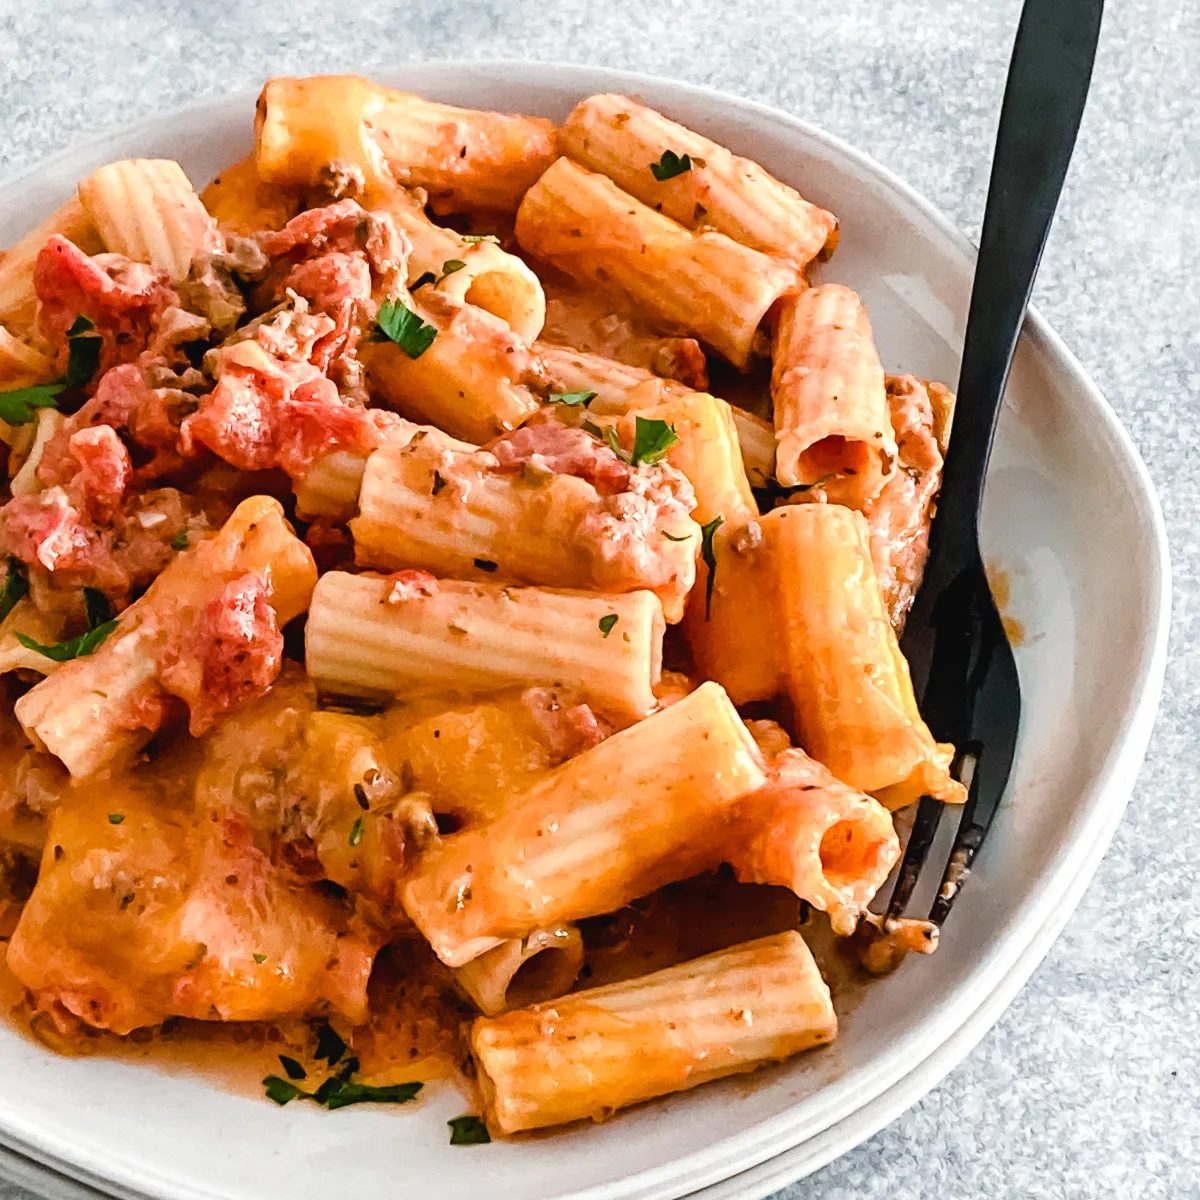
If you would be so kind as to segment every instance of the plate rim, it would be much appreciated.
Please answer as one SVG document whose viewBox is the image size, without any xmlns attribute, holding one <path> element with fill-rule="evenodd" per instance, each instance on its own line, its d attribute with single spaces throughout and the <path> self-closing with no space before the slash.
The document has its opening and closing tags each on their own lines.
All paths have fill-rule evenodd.
<svg viewBox="0 0 1200 1200">
<path fill-rule="evenodd" d="M 566 1194 L 561 1200 L 662 1200 L 689 1194 L 762 1164 L 847 1120 L 918 1069 L 978 1010 L 981 1001 L 1026 955 L 1020 950 L 1053 902 L 1046 897 L 1072 886 L 1091 843 L 1080 836 L 1115 810 L 1114 829 L 1129 796 L 1118 796 L 1118 776 L 1136 776 L 1152 730 L 1165 668 L 1171 593 L 1169 546 L 1161 507 L 1153 483 L 1129 433 L 1086 370 L 1036 308 L 1031 306 L 1020 338 L 1079 389 L 1087 412 L 1095 414 L 1138 507 L 1137 520 L 1148 536 L 1147 623 L 1142 627 L 1136 672 L 1129 679 L 1119 730 L 1065 827 L 1074 832 L 1036 881 L 1037 894 L 976 969 L 962 980 L 956 1002 L 938 1015 L 944 1023 L 948 1010 L 958 1015 L 947 1035 L 929 1038 L 934 1015 L 905 1030 L 904 1041 L 919 1041 L 924 1048 L 890 1070 L 859 1068 L 867 1086 L 827 1085 L 843 1092 L 839 1103 L 823 1110 L 811 1129 L 797 1123 L 791 1110 L 657 1167 Z M 512 86 L 515 71 L 530 72 L 539 86 L 576 90 L 643 90 L 691 97 L 748 119 L 751 123 L 782 125 L 794 136 L 827 149 L 882 185 L 892 197 L 909 205 L 973 272 L 974 244 L 945 214 L 898 175 L 844 139 L 779 108 L 705 85 L 643 73 L 563 62 L 510 59 L 471 60 L 440 58 L 415 60 L 371 70 L 383 82 L 423 74 L 413 85 L 426 88 L 450 77 L 460 82 L 469 77 Z M 171 133 L 172 128 L 215 108 L 251 99 L 257 93 L 241 89 L 217 95 L 124 125 L 97 131 L 96 142 L 125 141 Z M 19 189 L 47 180 L 86 150 L 87 132 L 80 130 L 67 145 L 28 168 L 0 180 L 0 206 L 11 210 Z M 0 1141 L 38 1147 L 51 1161 L 74 1167 L 75 1161 L 54 1153 L 33 1128 L 23 1137 L 5 1117 Z M 160 1193 L 190 1200 L 211 1194 L 190 1187 Z M 111 1183 L 136 1189 L 139 1185 L 122 1173 Z M 1052 945 L 1051 938 L 1029 964 L 1030 973 Z M 742 1165 L 731 1171 L 723 1162 L 734 1152 Z M 77 1168 L 104 1180 L 110 1175 L 81 1164 Z M 1092 809 L 1082 829 L 1078 811 Z M 1139 750 L 1137 733 L 1144 724 L 1145 736 Z M 593 89 L 587 81 L 606 80 Z"/>
</svg>

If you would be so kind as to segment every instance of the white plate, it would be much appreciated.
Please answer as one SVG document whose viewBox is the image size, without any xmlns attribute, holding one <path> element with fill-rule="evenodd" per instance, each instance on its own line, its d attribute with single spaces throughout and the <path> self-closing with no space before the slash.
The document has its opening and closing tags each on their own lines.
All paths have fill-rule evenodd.
<svg viewBox="0 0 1200 1200">
<path fill-rule="evenodd" d="M 0 1141 L 78 1177 L 141 1195 L 197 1200 L 433 1193 L 446 1200 L 669 1200 L 729 1179 L 862 1113 L 938 1052 L 916 1091 L 932 1086 L 953 1037 L 978 1011 L 995 1020 L 987 998 L 1030 972 L 1050 944 L 1037 934 L 1065 916 L 1093 869 L 1097 840 L 1116 823 L 1143 755 L 1162 680 L 1168 612 L 1168 557 L 1160 512 L 1145 470 L 1110 409 L 1076 362 L 1039 318 L 1032 315 L 1019 348 L 987 492 L 983 529 L 987 556 L 1011 581 L 1010 613 L 1026 630 L 1017 658 L 1026 705 L 1012 786 L 987 849 L 933 960 L 910 961 L 845 1013 L 836 1045 L 778 1068 L 641 1107 L 608 1123 L 549 1137 L 469 1149 L 448 1147 L 444 1122 L 462 1107 L 457 1094 L 435 1090 L 415 1111 L 282 1109 L 218 1092 L 199 1079 L 101 1059 L 63 1060 L 0 1028 Z M 576 99 L 595 91 L 629 90 L 764 165 L 842 218 L 842 245 L 824 277 L 847 282 L 864 294 L 887 367 L 954 381 L 974 255 L 967 241 L 900 181 L 839 141 L 781 113 L 703 89 L 605 70 L 523 64 L 437 63 L 411 66 L 387 80 L 456 103 L 562 116 Z M 147 124 L 59 156 L 28 177 L 0 188 L 0 242 L 8 242 L 69 195 L 77 178 L 105 160 L 134 154 L 177 157 L 198 183 L 249 149 L 253 99 L 243 95 Z"/>
</svg>

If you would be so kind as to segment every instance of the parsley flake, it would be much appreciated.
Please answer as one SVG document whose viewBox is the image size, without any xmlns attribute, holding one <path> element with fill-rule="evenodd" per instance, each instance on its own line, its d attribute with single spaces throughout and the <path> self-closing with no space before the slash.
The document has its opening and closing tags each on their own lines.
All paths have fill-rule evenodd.
<svg viewBox="0 0 1200 1200">
<path fill-rule="evenodd" d="M 267 1097 L 278 1105 L 283 1106 L 300 1097 L 311 1098 L 294 1084 L 279 1076 L 269 1075 L 262 1080 Z"/>
<path fill-rule="evenodd" d="M 663 537 L 673 542 L 684 542 L 690 540 L 690 535 L 677 536 L 665 530 L 661 531 Z"/>
<path fill-rule="evenodd" d="M 450 259 L 443 263 L 442 268 L 442 279 L 465 268 L 467 264 L 463 260 L 455 259 Z"/>
<path fill-rule="evenodd" d="M 714 542 L 715 533 L 723 523 L 723 517 L 719 515 L 701 527 L 702 541 L 701 556 L 708 569 L 708 576 L 706 584 L 706 594 L 705 621 L 711 617 L 711 603 L 715 579 L 715 570 L 716 564 Z"/>
<path fill-rule="evenodd" d="M 355 821 L 349 836 L 349 845 L 353 847 L 357 846 L 362 840 L 364 829 L 363 817 L 359 816 Z"/>
<path fill-rule="evenodd" d="M 438 333 L 437 328 L 426 323 L 415 313 L 399 301 L 386 301 L 379 309 L 378 320 L 379 328 L 386 337 L 401 347 L 410 358 L 417 359 L 431 346 Z"/>
<path fill-rule="evenodd" d="M 181 551 L 188 549 L 190 542 L 188 531 L 185 529 L 180 529 L 173 537 L 170 543 L 170 547 L 174 550 Z"/>
<path fill-rule="evenodd" d="M 473 1115 L 464 1115 L 446 1122 L 451 1131 L 450 1145 L 470 1145 L 490 1143 L 491 1139 L 486 1124 L 480 1117 Z"/>
<path fill-rule="evenodd" d="M 629 458 L 623 451 L 617 431 L 614 426 L 609 426 L 604 429 L 604 437 L 609 447 L 616 456 L 628 462 Z"/>
<path fill-rule="evenodd" d="M 38 385 L 0 393 L 0 420 L 11 426 L 27 424 L 34 418 L 34 409 L 57 408 L 57 396 L 63 391 L 63 386 L 58 384 L 51 385 Z"/>
<path fill-rule="evenodd" d="M 619 620 L 618 614 L 608 614 L 598 620 L 598 625 L 603 635 L 606 639 Z"/>
<path fill-rule="evenodd" d="M 347 1044 L 330 1024 L 325 1024 L 319 1029 L 315 1058 L 327 1061 L 331 1067 L 337 1064 L 343 1056 L 347 1048 Z"/>
<path fill-rule="evenodd" d="M 648 419 L 638 416 L 636 420 L 636 429 L 633 449 L 630 460 L 633 466 L 656 464 L 666 455 L 667 451 L 679 441 L 679 437 L 674 427 L 666 422 L 658 419 Z"/>
<path fill-rule="evenodd" d="M 35 409 L 58 408 L 58 397 L 65 389 L 85 387 L 90 382 L 98 368 L 102 342 L 99 336 L 91 333 L 95 326 L 87 317 L 79 315 L 67 332 L 69 344 L 69 356 L 66 374 L 55 383 L 36 385 L 0 393 L 0 419 L 9 425 L 23 425 L 33 420 Z"/>
<path fill-rule="evenodd" d="M 427 271 L 419 276 L 413 283 L 409 285 L 409 291 L 414 292 L 425 285 L 437 283 L 437 277 L 433 272 Z"/>
<path fill-rule="evenodd" d="M 693 162 L 688 153 L 679 155 L 668 149 L 663 151 L 660 161 L 650 164 L 650 169 L 656 180 L 660 182 L 668 180 L 692 170 Z"/>
<path fill-rule="evenodd" d="M 461 236 L 460 240 L 469 244 L 475 244 L 483 242 L 492 242 L 496 244 L 500 244 L 500 238 L 494 234 L 478 235 L 467 234 Z"/>
<path fill-rule="evenodd" d="M 124 813 L 109 813 L 107 818 L 109 823 L 114 826 L 122 824 L 125 819 Z"/>
<path fill-rule="evenodd" d="M 92 332 L 95 327 L 93 321 L 79 314 L 67 332 L 69 343 L 69 355 L 67 371 L 62 384 L 68 388 L 81 388 L 90 383 L 98 368 L 102 342 L 101 338 Z"/>
<path fill-rule="evenodd" d="M 252 957 L 257 964 L 262 965 L 266 960 L 267 956 L 263 953 L 256 952 L 251 955 Z M 294 1078 L 302 1078 L 303 1075 L 299 1076 L 291 1076 Z"/>
<path fill-rule="evenodd" d="M 289 1079 L 294 1080 L 303 1080 L 307 1078 L 307 1073 L 304 1067 L 295 1059 L 286 1055 L 280 1054 L 278 1057 Z M 255 955 L 256 960 L 259 956 Z"/>
<path fill-rule="evenodd" d="M 57 644 L 46 646 L 20 632 L 16 634 L 18 641 L 26 648 L 34 651 L 55 662 L 64 662 L 91 655 L 117 627 L 118 621 L 113 619 L 98 626 L 79 636 Z"/>
<path fill-rule="evenodd" d="M 83 590 L 89 628 L 94 629 L 112 619 L 112 611 L 111 604 L 106 594 L 101 590 L 86 586 Z"/>
<path fill-rule="evenodd" d="M 28 582 L 22 562 L 14 557 L 9 557 L 7 564 L 7 572 L 3 587 L 0 591 L 0 622 L 4 621 L 15 606 L 29 592 Z"/>
<path fill-rule="evenodd" d="M 577 406 L 588 407 L 597 394 L 596 391 L 584 390 L 580 391 L 562 393 L 550 392 L 548 398 L 551 403 L 560 403 L 572 407 Z"/>
</svg>

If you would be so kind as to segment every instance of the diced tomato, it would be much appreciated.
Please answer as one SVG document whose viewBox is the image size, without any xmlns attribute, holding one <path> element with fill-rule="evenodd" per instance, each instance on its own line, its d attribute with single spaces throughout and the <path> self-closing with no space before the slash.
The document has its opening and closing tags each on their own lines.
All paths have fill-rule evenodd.
<svg viewBox="0 0 1200 1200">
<path fill-rule="evenodd" d="M 268 585 L 260 574 L 248 573 L 226 584 L 220 595 L 208 604 L 196 625 L 177 632 L 177 638 L 162 652 L 160 678 L 163 687 L 186 702 L 190 711 L 189 729 L 193 736 L 201 736 L 223 715 L 241 704 L 264 694 L 278 675 L 282 663 L 283 641 L 270 600 Z"/>
<path fill-rule="evenodd" d="M 77 431 L 70 437 L 69 448 L 79 467 L 73 483 L 90 519 L 97 524 L 109 522 L 119 509 L 132 475 L 132 468 L 128 452 L 111 426 L 98 425 Z"/>
<path fill-rule="evenodd" d="M 629 485 L 632 469 L 608 447 L 586 431 L 549 420 L 529 423 L 492 441 L 486 447 L 496 458 L 502 471 L 520 472 L 526 465 L 556 474 L 567 474 L 587 480 L 603 494 L 610 495 L 625 491 Z"/>
<path fill-rule="evenodd" d="M 66 333 L 80 314 L 91 320 L 104 342 L 100 360 L 101 370 L 136 359 L 146 348 L 158 318 L 169 305 L 178 304 L 178 298 L 164 276 L 147 265 L 133 262 L 120 255 L 106 254 L 90 257 L 62 235 L 52 235 L 35 262 L 34 283 L 40 302 L 40 325 L 59 353 L 59 368 L 65 370 L 69 350 Z"/>
</svg>

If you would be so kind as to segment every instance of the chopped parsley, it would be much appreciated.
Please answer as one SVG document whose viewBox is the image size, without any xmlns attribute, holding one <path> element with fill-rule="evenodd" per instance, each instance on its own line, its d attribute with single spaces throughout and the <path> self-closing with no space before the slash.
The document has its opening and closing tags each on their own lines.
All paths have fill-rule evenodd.
<svg viewBox="0 0 1200 1200">
<path fill-rule="evenodd" d="M 436 469 L 433 473 L 433 482 L 431 495 L 437 496 L 445 487 L 447 483 L 446 479 Z"/>
<path fill-rule="evenodd" d="M 69 351 L 68 368 L 62 384 L 67 388 L 81 388 L 90 383 L 98 368 L 102 341 L 99 335 L 94 334 L 94 322 L 80 314 L 68 330 Z"/>
<path fill-rule="evenodd" d="M 319 1029 L 315 1055 L 317 1059 L 327 1061 L 331 1067 L 337 1064 L 346 1052 L 347 1044 L 340 1036 L 332 1026 L 326 1023 Z"/>
<path fill-rule="evenodd" d="M 690 535 L 677 536 L 665 530 L 661 531 L 663 537 L 673 542 L 682 542 L 690 540 Z"/>
<path fill-rule="evenodd" d="M 657 419 L 648 419 L 638 416 L 636 420 L 634 444 L 630 460 L 633 466 L 656 464 L 664 457 L 669 449 L 679 441 L 679 437 L 674 427 L 664 421 Z"/>
<path fill-rule="evenodd" d="M 467 234 L 460 237 L 462 241 L 469 244 L 475 244 L 483 242 L 492 242 L 496 244 L 500 244 L 500 238 L 493 234 L 477 235 Z"/>
<path fill-rule="evenodd" d="M 283 1106 L 300 1097 L 308 1097 L 308 1094 L 304 1092 L 294 1084 L 279 1076 L 269 1075 L 262 1080 L 266 1096 L 277 1104 Z"/>
<path fill-rule="evenodd" d="M 287 1055 L 279 1054 L 279 1060 L 290 1080 L 303 1080 L 307 1078 L 307 1073 L 304 1067 L 295 1059 Z M 258 954 L 254 958 L 259 959 Z"/>
<path fill-rule="evenodd" d="M 477 558 L 473 560 L 475 567 L 489 574 L 496 572 L 498 568 L 498 564 L 494 561 Z"/>
<path fill-rule="evenodd" d="M 18 640 L 23 646 L 57 662 L 64 662 L 90 655 L 101 645 L 117 626 L 118 622 L 112 615 L 111 605 L 106 595 L 97 588 L 83 588 L 89 628 L 87 632 L 55 645 L 45 646 L 19 631 L 16 635 Z"/>
<path fill-rule="evenodd" d="M 415 1082 L 377 1087 L 356 1082 L 353 1078 L 359 1067 L 359 1060 L 350 1057 L 339 1072 L 326 1078 L 313 1093 L 305 1091 L 289 1080 L 273 1075 L 265 1077 L 262 1081 L 267 1097 L 282 1107 L 296 1099 L 307 1099 L 332 1110 L 360 1103 L 404 1103 L 413 1099 L 423 1087 L 423 1083 Z M 287 1065 L 289 1061 L 303 1073 L 299 1064 L 280 1056 L 289 1075 L 293 1072 Z M 303 1074 L 292 1078 L 305 1078 Z"/>
<path fill-rule="evenodd" d="M 706 589 L 705 621 L 711 617 L 711 603 L 715 579 L 715 570 L 716 564 L 714 542 L 714 537 L 718 529 L 723 523 L 723 517 L 719 515 L 701 527 L 702 541 L 701 556 L 708 569 Z"/>
<path fill-rule="evenodd" d="M 261 965 L 266 962 L 267 955 L 259 952 L 256 952 L 251 955 L 257 964 Z M 291 1076 L 294 1078 L 303 1078 L 303 1074 L 299 1076 Z M 289 1076 L 291 1073 L 289 1070 Z"/>
<path fill-rule="evenodd" d="M 378 325 L 383 334 L 402 348 L 412 360 L 418 358 L 430 347 L 439 332 L 435 327 L 426 323 L 415 313 L 399 301 L 391 300 L 381 305 L 378 316 Z"/>
<path fill-rule="evenodd" d="M 14 607 L 28 592 L 29 588 L 23 565 L 16 557 L 9 557 L 7 564 L 7 572 L 3 587 L 0 591 L 0 622 L 5 620 Z"/>
<path fill-rule="evenodd" d="M 584 419 L 581 423 L 580 428 L 594 437 L 602 440 L 604 436 L 604 432 L 601 427 L 589 419 Z"/>
<path fill-rule="evenodd" d="M 83 590 L 89 628 L 94 629 L 112 619 L 112 611 L 111 604 L 106 594 L 101 590 L 86 586 Z"/>
<path fill-rule="evenodd" d="M 426 285 L 431 284 L 436 286 L 449 276 L 465 268 L 467 264 L 463 260 L 451 259 L 442 264 L 442 273 L 440 277 L 433 272 L 427 271 L 421 274 L 410 286 L 409 291 L 413 292 Z"/>
<path fill-rule="evenodd" d="M 18 641 L 26 648 L 34 651 L 55 662 L 64 662 L 91 655 L 117 627 L 118 621 L 114 619 L 97 626 L 74 638 L 52 645 L 42 645 L 32 638 L 20 632 L 16 634 Z"/>
<path fill-rule="evenodd" d="M 619 620 L 618 614 L 612 613 L 600 618 L 598 622 L 599 628 L 605 638 L 607 638 Z"/>
<path fill-rule="evenodd" d="M 668 149 L 663 151 L 661 159 L 657 162 L 650 164 L 650 169 L 657 181 L 662 182 L 691 171 L 694 163 L 688 153 L 679 155 Z"/>
<path fill-rule="evenodd" d="M 364 829 L 364 824 L 363 817 L 359 816 L 355 821 L 349 836 L 349 845 L 353 847 L 357 846 L 362 840 Z"/>
<path fill-rule="evenodd" d="M 188 531 L 185 529 L 180 529 L 173 537 L 170 543 L 171 550 L 182 551 L 188 549 L 190 542 Z"/>
<path fill-rule="evenodd" d="M 614 426 L 609 426 L 604 429 L 604 438 L 612 452 L 618 457 L 628 462 L 629 458 L 624 452 L 620 442 L 619 434 Z"/>
<path fill-rule="evenodd" d="M 560 393 L 553 392 L 549 393 L 549 402 L 554 403 L 560 403 L 572 407 L 577 406 L 588 407 L 597 394 L 595 391 L 585 390 L 581 391 Z"/>
<path fill-rule="evenodd" d="M 11 426 L 23 425 L 33 420 L 35 409 L 57 408 L 57 398 L 63 389 L 62 385 L 38 385 L 0 393 L 0 420 Z"/>
<path fill-rule="evenodd" d="M 480 1117 L 473 1115 L 464 1115 L 446 1122 L 451 1131 L 450 1145 L 470 1145 L 490 1143 L 491 1139 L 486 1124 Z"/>
<path fill-rule="evenodd" d="M 99 336 L 92 333 L 95 324 L 80 314 L 67 332 L 69 344 L 69 356 L 66 374 L 58 381 L 52 384 L 36 385 L 0 393 L 0 419 L 10 425 L 23 425 L 33 420 L 35 409 L 58 408 L 58 397 L 64 390 L 84 387 L 91 381 L 98 367 L 102 342 Z"/>
<path fill-rule="evenodd" d="M 109 823 L 114 826 L 122 824 L 125 819 L 124 813 L 109 813 L 107 818 Z"/>
</svg>

